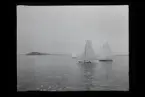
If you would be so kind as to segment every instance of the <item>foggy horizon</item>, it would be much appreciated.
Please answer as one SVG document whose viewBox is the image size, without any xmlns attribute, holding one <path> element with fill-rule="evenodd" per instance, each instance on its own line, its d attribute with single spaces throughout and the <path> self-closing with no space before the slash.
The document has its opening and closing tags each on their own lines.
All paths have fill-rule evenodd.
<svg viewBox="0 0 145 97">
<path fill-rule="evenodd" d="M 43 6 L 17 6 L 17 54 L 33 52 L 55 53 L 76 53 L 78 54 L 83 52 L 84 50 L 85 44 L 85 40 L 91 40 L 94 51 L 97 52 L 104 43 L 106 41 L 108 41 L 110 47 L 112 51 L 112 52 L 120 54 L 129 53 L 128 48 L 128 6 L 47 6 L 49 7 Z"/>
</svg>

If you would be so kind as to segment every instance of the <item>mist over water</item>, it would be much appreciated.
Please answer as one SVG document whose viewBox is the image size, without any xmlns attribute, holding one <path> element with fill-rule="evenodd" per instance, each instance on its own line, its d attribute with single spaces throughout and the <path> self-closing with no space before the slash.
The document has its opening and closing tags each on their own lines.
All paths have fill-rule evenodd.
<svg viewBox="0 0 145 97">
<path fill-rule="evenodd" d="M 128 90 L 129 88 L 129 84 L 128 77 L 129 79 L 128 72 L 128 56 L 116 56 L 113 62 L 108 62 L 90 63 L 86 63 L 84 64 L 80 63 L 76 63 L 76 59 L 72 59 L 70 55 L 70 57 L 66 56 L 50 56 L 52 55 L 44 56 L 34 56 L 18 55 L 17 58 L 17 90 L 20 91 L 30 91 L 34 90 L 34 91 L 38 90 L 49 91 L 81 91 L 85 90 L 89 91 L 93 90 L 97 91 L 102 90 Z M 111 67 L 110 71 L 107 71 L 108 66 L 110 69 Z M 109 76 L 105 74 L 109 72 Z"/>
</svg>

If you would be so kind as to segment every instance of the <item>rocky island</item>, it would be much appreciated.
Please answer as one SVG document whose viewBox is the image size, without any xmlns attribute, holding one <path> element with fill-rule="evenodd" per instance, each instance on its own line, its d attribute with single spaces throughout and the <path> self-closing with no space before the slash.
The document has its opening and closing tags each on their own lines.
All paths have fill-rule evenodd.
<svg viewBox="0 0 145 97">
<path fill-rule="evenodd" d="M 35 52 L 31 52 L 29 53 L 24 54 L 27 55 L 49 55 L 62 56 L 70 56 L 72 54 L 66 54 L 68 53 L 64 54 L 66 53 L 62 54 L 64 53 L 47 53 Z"/>
<path fill-rule="evenodd" d="M 49 55 L 51 54 L 45 53 L 35 52 L 31 52 L 26 54 L 27 55 Z"/>
</svg>

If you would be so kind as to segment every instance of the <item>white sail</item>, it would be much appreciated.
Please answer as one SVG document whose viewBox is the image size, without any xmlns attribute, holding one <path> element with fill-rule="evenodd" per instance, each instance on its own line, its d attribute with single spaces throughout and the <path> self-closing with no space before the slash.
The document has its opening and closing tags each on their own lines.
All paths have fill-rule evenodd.
<svg viewBox="0 0 145 97">
<path fill-rule="evenodd" d="M 76 58 L 77 57 L 75 53 L 72 53 L 72 58 Z"/>
<path fill-rule="evenodd" d="M 96 60 L 96 55 L 92 47 L 92 42 L 90 40 L 86 40 L 85 50 L 84 51 L 78 58 L 80 60 L 84 61 L 85 60 L 89 61 L 94 60 Z"/>
<path fill-rule="evenodd" d="M 100 48 L 100 52 L 99 59 L 102 60 L 100 59 L 105 60 L 112 60 L 113 55 L 110 47 L 108 43 L 106 41 L 105 45 L 104 43 L 101 49 Z"/>
</svg>

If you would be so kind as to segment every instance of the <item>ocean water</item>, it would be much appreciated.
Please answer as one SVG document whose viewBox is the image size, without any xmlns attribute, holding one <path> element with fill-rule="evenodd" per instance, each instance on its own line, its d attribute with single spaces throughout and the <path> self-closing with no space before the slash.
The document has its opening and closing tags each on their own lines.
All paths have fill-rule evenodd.
<svg viewBox="0 0 145 97">
<path fill-rule="evenodd" d="M 113 62 L 106 62 L 90 63 L 80 64 L 82 63 L 77 63 L 76 59 L 74 59 L 70 56 L 63 56 L 45 55 L 33 56 L 21 55 L 17 55 L 17 91 L 128 91 L 129 89 L 129 61 L 128 56 L 115 56 Z"/>
</svg>

